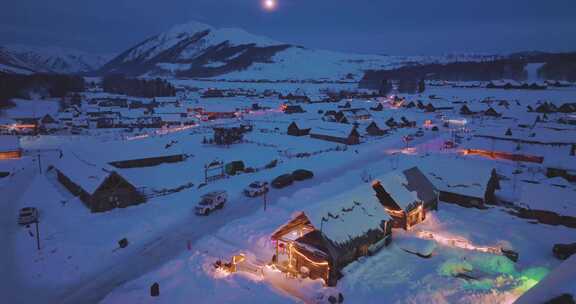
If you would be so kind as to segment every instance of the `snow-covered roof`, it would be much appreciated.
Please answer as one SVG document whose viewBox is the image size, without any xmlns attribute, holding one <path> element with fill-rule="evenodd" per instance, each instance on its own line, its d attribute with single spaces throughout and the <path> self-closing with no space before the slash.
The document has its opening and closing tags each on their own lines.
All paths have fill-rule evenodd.
<svg viewBox="0 0 576 304">
<path fill-rule="evenodd" d="M 18 137 L 16 136 L 10 136 L 6 135 L 6 136 L 2 135 L 1 137 L 0 135 L 0 152 L 15 151 L 20 149 L 20 142 Z"/>
<path fill-rule="evenodd" d="M 57 170 L 58 170 L 75 184 L 82 188 L 86 192 L 89 194 L 93 194 L 113 171 L 111 168 L 106 165 L 88 161 L 71 151 L 64 151 L 62 157 L 56 166 Z"/>
<path fill-rule="evenodd" d="M 354 128 L 354 126 L 348 124 L 332 123 L 325 123 L 321 125 L 313 127 L 310 133 L 311 134 L 325 135 L 335 137 L 343 138 L 347 138 L 350 134 Z"/>
<path fill-rule="evenodd" d="M 179 144 L 165 138 L 159 137 L 157 138 L 150 138 L 134 140 L 102 142 L 95 142 L 83 143 L 81 147 L 76 146 L 68 148 L 84 158 L 101 163 L 106 163 L 162 157 L 180 155 L 184 154 Z"/>
<path fill-rule="evenodd" d="M 563 216 L 569 216 L 576 217 L 576 191 L 571 187 L 561 187 L 545 184 L 522 183 L 522 193 L 519 202 L 521 205 L 528 206 L 530 209 L 546 211 L 551 211 Z"/>
<path fill-rule="evenodd" d="M 416 191 L 411 191 L 407 189 L 409 184 L 407 179 L 403 172 L 399 171 L 395 171 L 384 175 L 376 177 L 374 180 L 378 181 L 383 188 L 390 196 L 398 206 L 404 210 L 409 209 L 411 205 L 415 202 L 419 201 L 419 199 Z"/>
<path fill-rule="evenodd" d="M 493 168 L 485 164 L 481 164 L 469 159 L 451 159 L 439 158 L 432 162 L 423 164 L 422 168 L 425 173 L 438 190 L 457 193 L 468 196 L 483 198 L 485 194 L 486 188 L 491 177 L 491 173 Z"/>
<path fill-rule="evenodd" d="M 374 192 L 369 185 L 363 185 L 322 201 L 302 211 L 308 218 L 313 226 L 320 231 L 329 239 L 336 244 L 341 244 L 355 238 L 363 235 L 369 231 L 374 230 L 382 229 L 381 225 L 383 221 L 390 221 L 391 219 L 377 198 Z"/>
</svg>

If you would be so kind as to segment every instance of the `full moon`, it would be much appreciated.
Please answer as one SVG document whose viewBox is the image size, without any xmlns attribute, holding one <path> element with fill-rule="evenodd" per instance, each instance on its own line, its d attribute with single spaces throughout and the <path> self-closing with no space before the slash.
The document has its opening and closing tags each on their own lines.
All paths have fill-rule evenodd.
<svg viewBox="0 0 576 304">
<path fill-rule="evenodd" d="M 263 0 L 262 3 L 264 9 L 270 11 L 276 10 L 277 4 L 276 0 Z"/>
</svg>

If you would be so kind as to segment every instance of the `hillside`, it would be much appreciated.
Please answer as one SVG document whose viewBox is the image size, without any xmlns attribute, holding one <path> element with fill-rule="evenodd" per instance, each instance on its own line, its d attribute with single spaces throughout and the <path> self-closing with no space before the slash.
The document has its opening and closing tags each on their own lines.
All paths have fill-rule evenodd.
<svg viewBox="0 0 576 304">
<path fill-rule="evenodd" d="M 109 58 L 110 56 L 90 54 L 75 50 L 56 47 L 35 47 L 19 45 L 6 45 L 0 47 L 0 72 L 23 74 L 40 73 L 49 73 L 72 74 L 90 72 L 100 68 Z"/>
</svg>

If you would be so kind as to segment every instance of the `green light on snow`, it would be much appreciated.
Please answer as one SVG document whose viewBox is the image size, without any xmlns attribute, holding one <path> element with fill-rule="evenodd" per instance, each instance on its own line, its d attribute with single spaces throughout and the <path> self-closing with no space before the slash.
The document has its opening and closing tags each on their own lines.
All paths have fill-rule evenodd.
<svg viewBox="0 0 576 304">
<path fill-rule="evenodd" d="M 523 293 L 525 292 L 534 286 L 549 274 L 549 269 L 542 267 L 531 268 L 526 270 L 527 271 L 522 272 L 518 278 L 519 284 L 516 289 L 518 291 Z"/>
</svg>

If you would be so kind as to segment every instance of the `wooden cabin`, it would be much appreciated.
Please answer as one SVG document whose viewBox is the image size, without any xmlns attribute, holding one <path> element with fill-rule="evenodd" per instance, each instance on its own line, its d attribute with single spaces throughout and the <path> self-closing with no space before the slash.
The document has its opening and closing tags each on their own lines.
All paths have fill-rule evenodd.
<svg viewBox="0 0 576 304">
<path fill-rule="evenodd" d="M 344 127 L 339 127 L 332 124 L 331 128 L 325 127 L 314 128 L 310 132 L 310 137 L 327 141 L 345 144 L 348 145 L 355 145 L 360 144 L 360 135 L 357 130 L 355 126 L 339 125 Z"/>
<path fill-rule="evenodd" d="M 409 230 L 414 226 L 425 220 L 427 210 L 433 210 L 437 209 L 438 201 L 438 195 L 436 190 L 433 185 L 417 167 L 398 172 L 392 172 L 373 180 L 372 186 L 379 200 L 393 220 L 394 227 Z"/>
<path fill-rule="evenodd" d="M 288 126 L 287 130 L 287 134 L 293 136 L 304 136 L 309 135 L 311 128 L 301 128 L 295 123 L 297 122 L 293 122 Z"/>
<path fill-rule="evenodd" d="M 69 191 L 74 195 L 79 197 L 92 212 L 103 212 L 111 210 L 115 208 L 124 208 L 133 205 L 144 203 L 146 199 L 138 190 L 138 189 L 118 173 L 110 168 L 105 166 L 94 164 L 80 158 L 76 155 L 72 153 L 64 153 L 59 163 L 56 167 L 58 181 Z"/>
<path fill-rule="evenodd" d="M 22 157 L 22 150 L 20 146 L 19 138 L 16 136 L 4 135 L 0 135 L 0 160 L 14 159 L 18 159 Z"/>
<path fill-rule="evenodd" d="M 478 163 L 471 160 L 459 160 L 452 159 L 448 160 L 439 160 L 424 169 L 426 175 L 438 191 L 439 200 L 446 203 L 456 204 L 465 207 L 472 207 L 481 208 L 486 204 L 495 203 L 495 191 L 500 188 L 499 177 L 494 169 L 485 165 L 484 163 Z M 466 171 L 461 169 L 466 167 Z"/>
<path fill-rule="evenodd" d="M 368 110 L 361 108 L 356 108 L 354 109 L 346 109 L 338 111 L 335 115 L 336 121 L 340 123 L 351 124 L 363 121 L 369 120 L 373 117 Z"/>
<path fill-rule="evenodd" d="M 272 234 L 271 238 L 275 244 L 276 251 L 272 261 L 281 271 L 294 275 L 306 275 L 313 279 L 322 279 L 326 285 L 335 286 L 338 280 L 342 276 L 341 269 L 350 263 L 364 256 L 370 256 L 389 244 L 391 240 L 391 219 L 369 187 L 363 186 L 351 190 L 299 212 L 288 222 L 279 228 Z"/>
<path fill-rule="evenodd" d="M 366 127 L 366 131 L 368 135 L 375 136 L 382 136 L 386 134 L 387 132 L 387 131 L 380 128 L 375 121 L 373 121 Z"/>
</svg>

